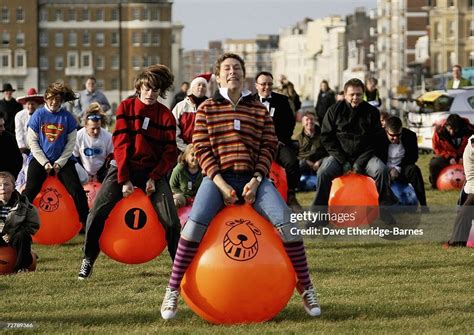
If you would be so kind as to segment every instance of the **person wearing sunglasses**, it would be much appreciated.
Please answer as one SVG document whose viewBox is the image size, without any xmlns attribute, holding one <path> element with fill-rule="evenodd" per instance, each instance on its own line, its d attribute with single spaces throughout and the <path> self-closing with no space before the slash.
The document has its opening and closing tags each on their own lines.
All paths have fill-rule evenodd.
<svg viewBox="0 0 474 335">
<path fill-rule="evenodd" d="M 102 182 L 107 173 L 108 164 L 112 158 L 113 154 L 112 134 L 102 127 L 105 121 L 105 115 L 99 103 L 92 103 L 85 112 L 84 122 L 85 126 L 78 131 L 77 137 L 73 153 L 76 158 L 88 174 L 90 181 L 97 181 Z"/>
<path fill-rule="evenodd" d="M 423 177 L 420 169 L 416 164 L 418 157 L 418 146 L 416 134 L 412 131 L 403 127 L 401 119 L 395 116 L 392 116 L 385 120 L 385 131 L 380 133 L 379 137 L 376 142 L 376 154 L 387 166 L 391 181 L 399 181 L 409 183 L 413 186 L 416 195 L 420 204 L 422 211 L 426 211 L 427 205 Z"/>
</svg>

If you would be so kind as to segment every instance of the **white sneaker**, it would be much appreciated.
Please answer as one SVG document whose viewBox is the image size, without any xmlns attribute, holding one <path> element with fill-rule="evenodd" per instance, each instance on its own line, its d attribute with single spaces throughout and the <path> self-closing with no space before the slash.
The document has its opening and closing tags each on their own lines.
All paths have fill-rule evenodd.
<svg viewBox="0 0 474 335">
<path fill-rule="evenodd" d="M 165 296 L 162 303 L 161 310 L 161 315 L 163 319 L 168 320 L 169 320 L 175 317 L 177 312 L 177 306 L 178 302 L 179 292 L 178 290 L 172 290 L 171 288 L 167 287 L 166 289 Z"/>
<path fill-rule="evenodd" d="M 301 294 L 304 306 L 305 309 L 308 314 L 313 317 L 322 315 L 321 314 L 321 310 L 318 299 L 317 298 L 316 292 L 312 284 L 305 289 L 303 288 L 298 283 L 297 288 L 299 293 Z"/>
</svg>

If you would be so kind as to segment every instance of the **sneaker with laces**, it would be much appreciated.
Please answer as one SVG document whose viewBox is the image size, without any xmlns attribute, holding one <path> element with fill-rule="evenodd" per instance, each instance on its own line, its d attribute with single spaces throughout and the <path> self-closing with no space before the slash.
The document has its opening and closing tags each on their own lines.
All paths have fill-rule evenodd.
<svg viewBox="0 0 474 335">
<path fill-rule="evenodd" d="M 78 276 L 78 280 L 84 280 L 90 278 L 92 274 L 93 264 L 89 259 L 85 258 L 82 261 L 80 270 Z"/>
<path fill-rule="evenodd" d="M 161 308 L 161 315 L 163 319 L 167 320 L 171 319 L 175 317 L 177 312 L 178 299 L 179 295 L 179 290 L 173 290 L 169 287 L 166 288 L 165 296 L 162 303 Z"/>
<path fill-rule="evenodd" d="M 314 317 L 316 316 L 320 316 L 321 314 L 321 310 L 318 299 L 317 300 L 316 292 L 313 286 L 314 285 L 311 285 L 305 288 L 298 284 L 297 287 L 298 291 L 302 297 L 304 307 L 306 311 L 309 315 Z"/>
</svg>

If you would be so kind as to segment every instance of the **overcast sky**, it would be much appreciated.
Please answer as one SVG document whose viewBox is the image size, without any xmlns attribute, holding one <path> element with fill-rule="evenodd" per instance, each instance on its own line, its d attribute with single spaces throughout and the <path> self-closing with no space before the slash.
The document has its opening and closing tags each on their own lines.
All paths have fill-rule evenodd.
<svg viewBox="0 0 474 335">
<path fill-rule="evenodd" d="M 224 40 L 228 38 L 254 38 L 258 34 L 278 34 L 280 29 L 292 25 L 306 17 L 316 19 L 331 15 L 337 15 L 344 16 L 354 12 L 355 7 L 363 7 L 367 10 L 376 8 L 376 0 L 239 0 L 174 0 L 172 15 L 173 21 L 179 21 L 184 24 L 183 37 L 183 46 L 185 50 L 198 49 L 206 49 L 209 40 Z"/>
</svg>

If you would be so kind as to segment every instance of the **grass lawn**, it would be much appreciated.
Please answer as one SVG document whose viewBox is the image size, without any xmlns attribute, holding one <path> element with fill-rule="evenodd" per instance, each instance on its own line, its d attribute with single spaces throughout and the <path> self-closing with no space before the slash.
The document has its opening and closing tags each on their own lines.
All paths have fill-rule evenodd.
<svg viewBox="0 0 474 335">
<path fill-rule="evenodd" d="M 1 311 L 0 322 L 33 322 L 35 332 L 48 333 L 86 334 L 159 333 L 276 334 L 399 333 L 472 334 L 474 326 L 472 295 L 472 281 L 473 249 L 442 249 L 439 242 L 402 240 L 398 242 L 374 241 L 307 240 L 307 249 L 311 271 L 321 301 L 323 314 L 320 318 L 308 318 L 302 307 L 299 296 L 295 293 L 285 309 L 273 320 L 262 324 L 229 326 L 210 325 L 192 312 L 181 300 L 180 312 L 175 320 L 166 322 L 161 319 L 159 310 L 164 290 L 170 273 L 171 263 L 166 251 L 155 260 L 141 265 L 126 265 L 118 263 L 103 255 L 99 257 L 91 280 L 81 282 L 76 279 L 80 264 L 83 236 L 78 236 L 64 246 L 33 246 L 39 255 L 38 272 L 0 277 Z M 457 192 L 442 193 L 428 190 L 428 202 L 436 216 L 443 215 L 443 207 L 454 211 Z M 312 199 L 313 193 L 298 194 L 302 203 L 307 205 Z M 422 156 L 420 162 L 425 178 L 429 156 Z M 451 227 L 453 222 L 446 220 L 442 224 Z"/>
</svg>

